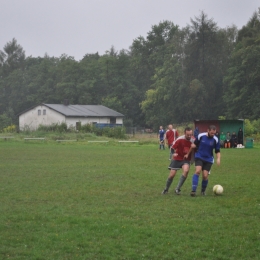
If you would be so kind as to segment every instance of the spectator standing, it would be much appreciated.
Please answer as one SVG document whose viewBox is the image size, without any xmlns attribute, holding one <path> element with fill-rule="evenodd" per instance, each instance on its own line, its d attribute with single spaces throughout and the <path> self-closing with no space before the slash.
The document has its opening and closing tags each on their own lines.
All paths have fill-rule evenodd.
<svg viewBox="0 0 260 260">
<path fill-rule="evenodd" d="M 243 132 L 241 128 L 239 128 L 238 135 L 237 136 L 238 140 L 238 144 L 244 145 L 243 144 Z"/>
</svg>

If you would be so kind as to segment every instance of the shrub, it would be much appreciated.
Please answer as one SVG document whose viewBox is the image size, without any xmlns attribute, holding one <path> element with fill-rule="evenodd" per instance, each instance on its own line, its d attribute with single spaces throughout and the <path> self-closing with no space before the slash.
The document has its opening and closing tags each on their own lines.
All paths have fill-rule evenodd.
<svg viewBox="0 0 260 260">
<path fill-rule="evenodd" d="M 245 121 L 245 131 L 244 135 L 247 136 L 251 136 L 254 132 L 254 126 L 252 124 L 249 119 L 245 119 L 244 123 Z"/>
<path fill-rule="evenodd" d="M 85 132 L 88 133 L 93 132 L 93 128 L 91 124 L 84 124 L 86 125 L 82 125 L 80 129 L 81 132 Z"/>
<path fill-rule="evenodd" d="M 254 128 L 254 132 L 255 134 L 260 133 L 260 119 L 256 120 L 255 119 L 252 123 L 252 124 Z"/>
<path fill-rule="evenodd" d="M 3 130 L 4 133 L 13 133 L 17 131 L 17 129 L 16 125 L 11 125 L 9 126 L 8 126 L 5 128 Z"/>
<path fill-rule="evenodd" d="M 98 136 L 102 136 L 102 128 L 99 128 L 95 126 L 93 128 L 93 132 Z"/>
<path fill-rule="evenodd" d="M 126 131 L 125 127 L 117 127 L 113 128 L 114 136 L 112 137 L 119 139 L 126 139 Z"/>
<path fill-rule="evenodd" d="M 60 124 L 56 123 L 58 124 L 44 125 L 39 125 L 38 129 L 37 129 L 38 131 L 47 132 L 66 132 L 67 130 L 67 124 L 63 122 L 63 123 Z"/>
</svg>

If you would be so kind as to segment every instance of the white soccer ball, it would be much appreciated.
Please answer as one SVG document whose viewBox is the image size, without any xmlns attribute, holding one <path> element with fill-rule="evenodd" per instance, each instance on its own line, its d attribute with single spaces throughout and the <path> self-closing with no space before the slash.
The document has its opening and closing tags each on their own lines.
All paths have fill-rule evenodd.
<svg viewBox="0 0 260 260">
<path fill-rule="evenodd" d="M 215 185 L 213 188 L 213 190 L 214 194 L 219 195 L 221 195 L 222 194 L 224 190 L 222 186 L 218 184 L 219 185 Z"/>
</svg>

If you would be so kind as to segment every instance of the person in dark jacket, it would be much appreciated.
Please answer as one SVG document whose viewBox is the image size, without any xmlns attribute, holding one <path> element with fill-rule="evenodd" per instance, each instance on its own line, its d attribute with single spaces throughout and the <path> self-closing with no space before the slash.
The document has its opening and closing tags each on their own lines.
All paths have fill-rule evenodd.
<svg viewBox="0 0 260 260">
<path fill-rule="evenodd" d="M 197 138 L 199 134 L 199 128 L 197 126 L 194 131 L 194 137 Z"/>
<path fill-rule="evenodd" d="M 241 128 L 239 128 L 238 135 L 237 136 L 238 142 L 236 143 L 243 145 L 243 132 Z"/>
<path fill-rule="evenodd" d="M 233 132 L 231 136 L 231 141 L 230 139 L 231 147 L 232 148 L 236 148 L 237 146 L 237 136 L 235 132 Z"/>
</svg>

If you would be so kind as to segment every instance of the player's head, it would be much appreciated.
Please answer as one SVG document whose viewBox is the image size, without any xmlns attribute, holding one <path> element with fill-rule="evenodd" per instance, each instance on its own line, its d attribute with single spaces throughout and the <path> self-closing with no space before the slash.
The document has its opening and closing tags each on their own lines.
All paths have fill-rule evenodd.
<svg viewBox="0 0 260 260">
<path fill-rule="evenodd" d="M 210 125 L 208 128 L 208 136 L 213 137 L 216 133 L 216 127 L 214 125 Z"/>
<path fill-rule="evenodd" d="M 160 129 L 163 129 L 162 125 L 161 127 L 160 125 Z"/>
<path fill-rule="evenodd" d="M 169 124 L 168 129 L 170 130 L 174 129 L 173 128 L 172 124 Z"/>
<path fill-rule="evenodd" d="M 190 140 L 192 136 L 192 129 L 190 127 L 186 127 L 184 131 L 185 138 L 186 140 Z"/>
</svg>

